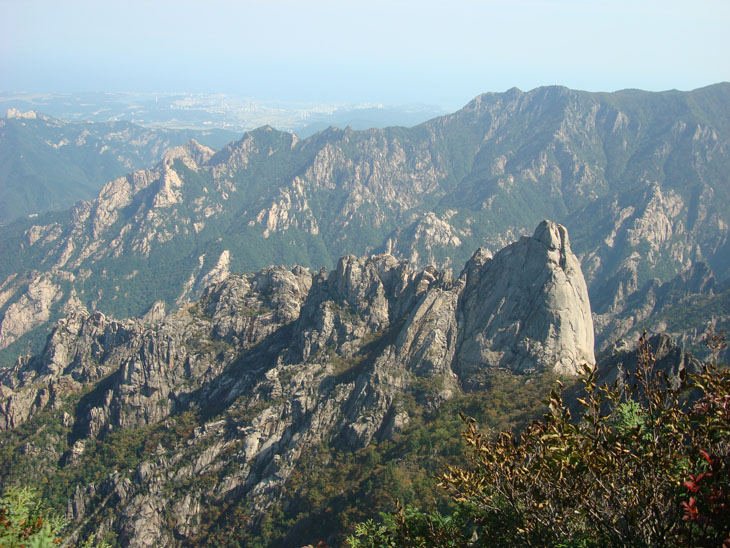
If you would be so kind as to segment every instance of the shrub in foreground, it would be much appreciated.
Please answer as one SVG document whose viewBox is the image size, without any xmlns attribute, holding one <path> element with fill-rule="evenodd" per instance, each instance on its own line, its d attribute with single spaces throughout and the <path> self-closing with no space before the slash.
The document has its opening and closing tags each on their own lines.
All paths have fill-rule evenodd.
<svg viewBox="0 0 730 548">
<path fill-rule="evenodd" d="M 26 487 L 8 487 L 0 498 L 0 548 L 52 548 L 72 546 L 70 538 L 65 535 L 67 523 L 63 518 L 50 514 L 42 500 L 34 490 Z M 95 544 L 93 535 L 79 546 L 81 548 L 110 548 L 107 543 Z"/>
<path fill-rule="evenodd" d="M 598 385 L 596 372 L 586 367 L 583 375 L 584 397 L 577 399 L 584 411 L 576 422 L 556 389 L 549 394 L 547 413 L 518 434 L 508 431 L 495 436 L 481 432 L 473 419 L 465 419 L 466 464 L 447 468 L 439 484 L 459 509 L 451 516 L 425 514 L 412 509 L 399 509 L 380 523 L 368 522 L 359 525 L 347 541 L 351 548 L 458 546 L 552 546 L 569 547 L 730 546 L 730 372 L 707 363 L 699 374 L 671 378 L 655 368 L 656 358 L 644 336 L 639 341 L 637 370 L 613 384 Z M 711 347 L 724 344 L 718 337 L 708 339 Z"/>
</svg>

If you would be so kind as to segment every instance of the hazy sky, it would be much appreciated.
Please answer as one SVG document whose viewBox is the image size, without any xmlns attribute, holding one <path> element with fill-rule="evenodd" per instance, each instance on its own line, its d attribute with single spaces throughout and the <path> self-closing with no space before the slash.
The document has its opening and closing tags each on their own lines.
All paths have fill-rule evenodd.
<svg viewBox="0 0 730 548">
<path fill-rule="evenodd" d="M 0 91 L 170 91 L 219 92 L 281 100 L 412 103 L 459 107 L 480 92 L 558 84 L 580 89 L 609 91 L 630 87 L 654 90 L 694 88 L 730 79 L 730 0 L 483 0 L 479 1 L 293 0 L 198 0 L 0 0 Z"/>
</svg>

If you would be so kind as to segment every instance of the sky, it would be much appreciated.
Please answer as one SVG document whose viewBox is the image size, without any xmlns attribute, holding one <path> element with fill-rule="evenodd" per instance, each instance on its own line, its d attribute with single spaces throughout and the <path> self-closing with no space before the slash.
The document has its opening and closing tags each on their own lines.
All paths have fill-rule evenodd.
<svg viewBox="0 0 730 548">
<path fill-rule="evenodd" d="M 483 92 L 557 84 L 588 91 L 691 89 L 730 79 L 730 0 L 465 0 L 437 1 L 423 0 L 238 0 L 0 0 L 0 91 L 61 92 L 108 91 L 222 93 L 281 101 L 370 102 L 389 104 L 425 104 L 456 108 Z"/>
</svg>

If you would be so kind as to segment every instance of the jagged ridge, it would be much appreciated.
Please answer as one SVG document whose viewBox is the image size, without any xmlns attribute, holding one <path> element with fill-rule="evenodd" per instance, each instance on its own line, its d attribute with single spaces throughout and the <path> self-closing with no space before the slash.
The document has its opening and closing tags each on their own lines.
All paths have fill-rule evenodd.
<svg viewBox="0 0 730 548">
<path fill-rule="evenodd" d="M 250 275 L 232 275 L 206 289 L 202 300 L 165 316 L 160 303 L 143 318 L 119 321 L 77 310 L 59 324 L 39 357 L 23 359 L 0 377 L 2 428 L 14 428 L 44 409 L 60 408 L 75 394 L 83 394 L 72 415 L 63 415 L 72 446 L 69 453 L 45 456 L 52 466 L 82 466 L 87 445 L 120 429 L 161 427 L 186 413 L 197 412 L 199 425 L 191 439 L 145 457 L 131 476 L 120 471 L 100 483 L 78 487 L 68 506 L 71 518 L 82 521 L 113 499 L 115 510 L 95 525 L 98 531 L 114 530 L 124 546 L 170 546 L 195 535 L 205 500 L 246 499 L 253 517 L 262 515 L 281 495 L 281 488 L 305 452 L 325 440 L 337 447 L 353 449 L 387 438 L 408 424 L 409 416 L 400 405 L 399 395 L 416 389 L 418 379 L 438 379 L 438 389 L 418 393 L 423 405 L 436 406 L 462 390 L 479 387 L 484 369 L 506 367 L 518 372 L 547 369 L 571 375 L 585 362 L 593 365 L 592 326 L 586 287 L 564 227 L 545 221 L 535 231 L 490 257 L 484 250 L 477 251 L 456 280 L 449 271 L 417 270 L 391 256 L 343 257 L 329 275 L 324 271 L 311 275 L 303 268 L 271 267 Z M 208 473 L 220 479 L 208 487 L 197 486 L 180 499 L 174 489 Z"/>
<path fill-rule="evenodd" d="M 385 251 L 418 264 L 461 267 L 475 247 L 501 248 L 545 218 L 553 218 L 569 228 L 586 277 L 600 329 L 609 329 L 635 294 L 654 276 L 664 283 L 701 260 L 722 276 L 728 271 L 730 211 L 727 178 L 730 155 L 729 84 L 720 84 L 690 92 L 593 94 L 555 87 L 481 95 L 460 111 L 414 128 L 361 131 L 330 129 L 304 140 L 269 128 L 256 129 L 214 155 L 187 152 L 169 157 L 161 165 L 111 182 L 93 203 L 80 204 L 70 213 L 7 227 L 0 239 L 0 251 L 7 260 L 0 266 L 0 344 L 16 354 L 26 350 L 19 337 L 42 326 L 61 315 L 73 292 L 85 306 L 118 316 L 137 315 L 161 297 L 170 305 L 199 296 L 209 273 L 219 278 L 229 271 L 252 271 L 268 264 L 333 266 L 340 255 Z M 597 340 L 604 346 L 613 338 L 600 332 Z"/>
</svg>

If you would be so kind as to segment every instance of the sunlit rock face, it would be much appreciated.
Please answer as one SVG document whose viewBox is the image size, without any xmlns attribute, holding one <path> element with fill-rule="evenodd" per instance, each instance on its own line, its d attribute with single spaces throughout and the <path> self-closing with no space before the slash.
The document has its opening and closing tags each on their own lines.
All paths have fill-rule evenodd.
<svg viewBox="0 0 730 548">
<path fill-rule="evenodd" d="M 503 249 L 490 259 L 477 253 L 467 264 L 464 289 L 460 301 L 460 345 L 457 357 L 457 369 L 468 384 L 470 374 L 485 365 L 503 367 L 519 372 L 530 372 L 546 368 L 560 374 L 576 374 L 583 363 L 595 364 L 593 326 L 587 290 L 578 260 L 572 252 L 565 227 L 546 220 L 537 227 L 533 237 L 524 237 Z"/>
</svg>

